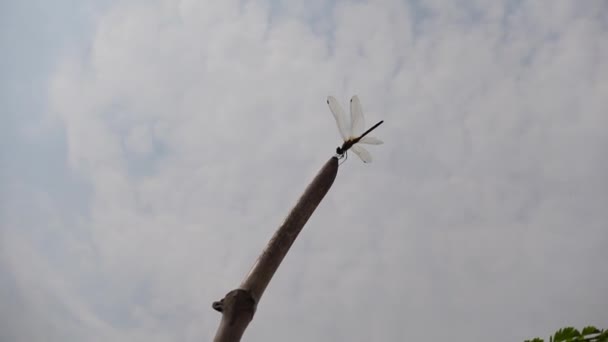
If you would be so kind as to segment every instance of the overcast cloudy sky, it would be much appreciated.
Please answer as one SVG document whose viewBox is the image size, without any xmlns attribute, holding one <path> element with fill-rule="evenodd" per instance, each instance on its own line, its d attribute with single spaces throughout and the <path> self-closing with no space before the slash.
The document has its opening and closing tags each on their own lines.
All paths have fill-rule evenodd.
<svg viewBox="0 0 608 342">
<path fill-rule="evenodd" d="M 336 182 L 303 231 L 271 283 L 246 334 L 244 341 L 515 341 L 546 335 L 563 326 L 593 324 L 608 328 L 608 29 L 608 1 L 590 1 L 309 1 L 185 0 L 123 1 L 31 0 L 0 3 L 0 341 L 207 341 L 213 338 L 221 316 L 210 305 L 239 284 L 263 247 L 316 172 L 341 141 L 325 99 L 334 94 L 345 107 L 353 94 L 359 94 L 368 123 L 385 120 L 376 133 L 386 144 L 370 147 L 375 162 L 366 166 L 352 155 L 341 167 Z"/>
</svg>

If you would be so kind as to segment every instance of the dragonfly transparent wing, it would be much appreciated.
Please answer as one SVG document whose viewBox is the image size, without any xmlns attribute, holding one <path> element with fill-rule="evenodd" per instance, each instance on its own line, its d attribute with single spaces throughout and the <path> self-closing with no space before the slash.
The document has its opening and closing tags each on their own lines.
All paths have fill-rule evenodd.
<svg viewBox="0 0 608 342">
<path fill-rule="evenodd" d="M 359 143 L 374 145 L 378 145 L 383 144 L 383 141 L 377 138 L 368 136 L 366 136 L 360 140 Z"/>
<path fill-rule="evenodd" d="M 351 98 L 350 102 L 351 122 L 351 133 L 353 138 L 357 137 L 362 134 L 365 128 L 365 124 L 361 106 L 359 99 L 357 95 L 356 95 Z"/>
<path fill-rule="evenodd" d="M 327 102 L 332 113 L 336 121 L 338 128 L 343 139 L 346 140 L 351 136 L 351 132 L 347 125 L 346 120 L 346 116 L 343 109 L 337 101 L 332 95 L 327 98 Z"/>
<path fill-rule="evenodd" d="M 364 163 L 371 163 L 372 159 L 371 155 L 366 149 L 361 146 L 357 144 L 356 144 L 352 146 L 350 150 L 354 152 Z"/>
</svg>

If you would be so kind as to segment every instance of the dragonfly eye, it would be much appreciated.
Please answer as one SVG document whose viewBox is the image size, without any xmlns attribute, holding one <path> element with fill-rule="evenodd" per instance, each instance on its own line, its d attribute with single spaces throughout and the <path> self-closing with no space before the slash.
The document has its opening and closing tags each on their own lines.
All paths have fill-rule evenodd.
<svg viewBox="0 0 608 342">
<path fill-rule="evenodd" d="M 339 147 L 336 148 L 336 153 L 339 154 L 343 154 L 343 152 L 341 148 Z"/>
</svg>

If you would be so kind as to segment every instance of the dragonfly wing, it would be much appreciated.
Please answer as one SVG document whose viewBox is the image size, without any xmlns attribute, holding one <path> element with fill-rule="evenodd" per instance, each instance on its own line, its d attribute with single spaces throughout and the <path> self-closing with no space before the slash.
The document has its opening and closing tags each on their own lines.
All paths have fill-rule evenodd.
<svg viewBox="0 0 608 342">
<path fill-rule="evenodd" d="M 342 137 L 345 141 L 350 137 L 351 133 L 347 125 L 346 120 L 346 116 L 343 109 L 337 101 L 332 95 L 327 98 L 327 102 L 332 113 L 336 121 L 339 130 Z"/>
<path fill-rule="evenodd" d="M 372 159 L 371 155 L 366 149 L 361 146 L 357 144 L 356 144 L 351 147 L 351 150 L 365 163 L 371 163 Z"/>
<path fill-rule="evenodd" d="M 351 120 L 351 132 L 356 138 L 363 133 L 365 126 L 364 117 L 362 111 L 361 105 L 359 99 L 357 95 L 356 95 L 351 98 L 350 102 Z"/>
<path fill-rule="evenodd" d="M 383 141 L 377 138 L 368 136 L 366 136 L 360 140 L 359 143 L 375 145 L 378 145 L 383 144 Z"/>
</svg>

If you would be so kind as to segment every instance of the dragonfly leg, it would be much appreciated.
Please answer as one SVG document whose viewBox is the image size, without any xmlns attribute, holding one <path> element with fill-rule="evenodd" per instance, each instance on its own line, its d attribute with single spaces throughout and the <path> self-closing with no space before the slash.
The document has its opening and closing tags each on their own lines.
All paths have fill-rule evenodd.
<svg viewBox="0 0 608 342">
<path fill-rule="evenodd" d="M 342 161 L 338 164 L 340 165 L 345 161 L 346 161 L 345 157 L 346 153 L 345 152 L 343 153 L 336 153 L 335 158 L 336 156 L 338 160 L 340 160 Z"/>
<path fill-rule="evenodd" d="M 342 162 L 341 161 L 339 165 L 343 164 L 347 159 L 347 152 L 344 152 L 339 158 L 339 159 L 343 159 Z"/>
</svg>

